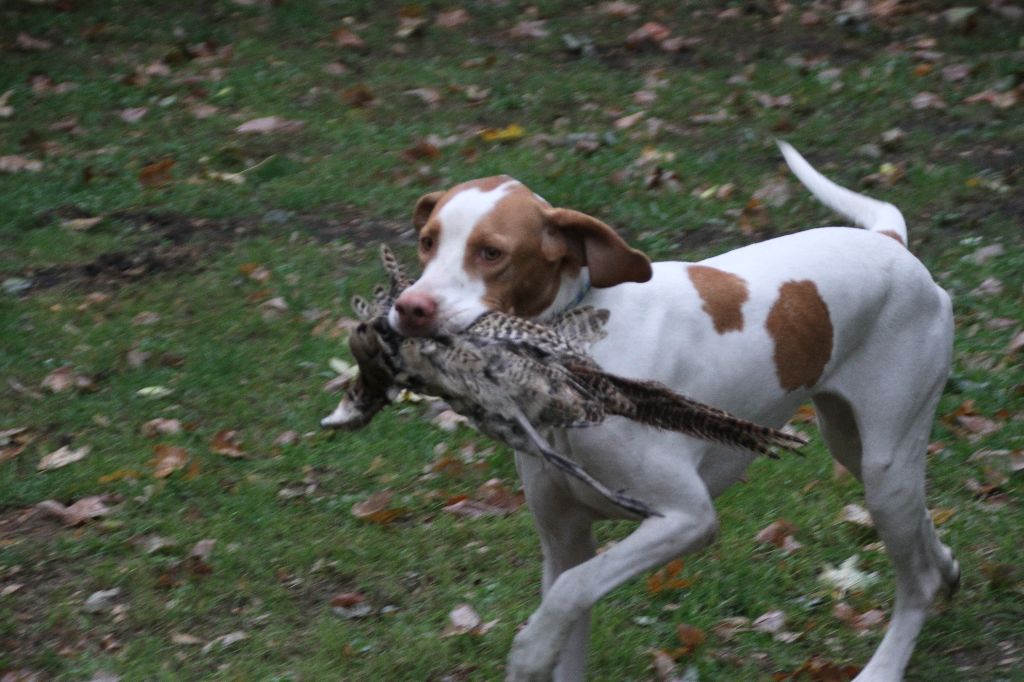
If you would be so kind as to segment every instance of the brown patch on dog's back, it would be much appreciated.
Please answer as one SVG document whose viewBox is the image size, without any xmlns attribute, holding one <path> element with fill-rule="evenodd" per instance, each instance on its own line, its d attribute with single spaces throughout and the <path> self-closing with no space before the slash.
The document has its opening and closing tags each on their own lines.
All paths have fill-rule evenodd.
<svg viewBox="0 0 1024 682">
<path fill-rule="evenodd" d="M 689 278 L 703 301 L 702 309 L 711 317 L 716 333 L 723 334 L 729 331 L 742 331 L 744 323 L 742 305 L 750 298 L 746 281 L 737 275 L 708 266 L 700 265 L 691 265 L 687 270 Z"/>
<path fill-rule="evenodd" d="M 802 387 L 810 388 L 816 384 L 832 354 L 833 342 L 833 329 L 828 308 L 812 280 L 788 281 L 780 286 L 778 298 L 769 312 L 765 325 L 774 342 L 774 360 L 781 387 L 787 391 L 792 391 Z"/>
</svg>

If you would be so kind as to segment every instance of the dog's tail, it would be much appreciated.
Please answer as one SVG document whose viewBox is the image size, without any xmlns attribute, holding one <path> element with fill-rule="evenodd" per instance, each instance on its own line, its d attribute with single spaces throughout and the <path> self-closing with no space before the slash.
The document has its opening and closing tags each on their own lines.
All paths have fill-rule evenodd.
<svg viewBox="0 0 1024 682">
<path fill-rule="evenodd" d="M 903 215 L 894 205 L 859 194 L 834 183 L 816 170 L 790 145 L 783 141 L 776 141 L 791 170 L 819 201 L 864 228 L 895 238 L 903 244 L 907 244 L 907 229 Z"/>
</svg>

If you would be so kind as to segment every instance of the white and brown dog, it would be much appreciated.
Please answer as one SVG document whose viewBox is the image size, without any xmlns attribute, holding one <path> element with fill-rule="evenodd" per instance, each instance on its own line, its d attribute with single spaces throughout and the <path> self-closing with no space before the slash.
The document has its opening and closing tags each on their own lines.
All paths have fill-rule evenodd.
<svg viewBox="0 0 1024 682">
<path fill-rule="evenodd" d="M 698 263 L 649 261 L 601 221 L 577 211 L 553 207 L 511 177 L 485 178 L 421 197 L 414 211 L 423 275 L 398 298 L 388 318 L 395 329 L 410 336 L 462 330 L 488 309 L 539 319 L 581 302 L 611 311 L 607 337 L 592 346 L 593 357 L 610 373 L 661 382 L 684 394 L 764 425 L 781 426 L 804 401 L 813 400 L 824 439 L 835 458 L 863 482 L 868 507 L 896 571 L 896 600 L 888 632 L 857 680 L 900 681 L 931 603 L 938 593 L 956 589 L 960 570 L 949 549 L 938 540 L 925 504 L 925 458 L 934 412 L 948 374 L 954 332 L 950 299 L 907 248 L 906 223 L 896 207 L 846 190 L 817 173 L 790 145 L 779 145 L 791 169 L 818 199 L 866 230 L 833 227 L 810 230 L 752 245 Z M 593 521 L 629 515 L 583 485 L 535 457 L 517 456 L 517 464 L 540 537 L 544 558 L 542 603 L 515 639 L 506 669 L 508 680 L 583 680 L 590 609 L 599 598 L 628 579 L 709 544 L 718 530 L 713 499 L 742 476 L 753 456 L 613 417 L 599 427 L 547 433 L 551 443 L 603 482 L 646 500 L 663 515 L 644 519 L 631 535 L 597 556 L 591 529 Z"/>
</svg>

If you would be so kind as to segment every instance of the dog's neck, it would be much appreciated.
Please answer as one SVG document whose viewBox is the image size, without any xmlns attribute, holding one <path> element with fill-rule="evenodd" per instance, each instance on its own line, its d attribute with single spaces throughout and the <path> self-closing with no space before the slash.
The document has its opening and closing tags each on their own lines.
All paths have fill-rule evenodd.
<svg viewBox="0 0 1024 682">
<path fill-rule="evenodd" d="M 581 304 L 591 290 L 591 285 L 589 279 L 588 269 L 584 267 L 571 274 L 563 271 L 562 278 L 562 283 L 556 296 L 551 305 L 536 318 L 543 321 L 567 311 Z"/>
</svg>

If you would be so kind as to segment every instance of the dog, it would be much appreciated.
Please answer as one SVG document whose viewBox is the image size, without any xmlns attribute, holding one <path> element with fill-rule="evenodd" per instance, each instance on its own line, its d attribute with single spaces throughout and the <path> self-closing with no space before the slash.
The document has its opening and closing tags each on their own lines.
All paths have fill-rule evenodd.
<svg viewBox="0 0 1024 682">
<path fill-rule="evenodd" d="M 908 249 L 905 220 L 897 207 L 842 188 L 819 173 L 791 145 L 778 143 L 792 172 L 820 201 L 862 228 L 832 227 L 812 229 L 754 244 L 699 262 L 651 262 L 602 221 L 581 212 L 553 206 L 512 178 L 501 176 L 475 180 L 423 196 L 413 210 L 423 274 L 397 298 L 387 317 L 393 329 L 408 336 L 460 331 L 490 309 L 540 320 L 581 303 L 610 311 L 606 338 L 593 344 L 592 356 L 607 371 L 634 378 L 657 380 L 682 393 L 761 424 L 780 427 L 807 401 L 813 401 L 821 433 L 832 455 L 863 483 L 867 506 L 896 572 L 896 598 L 888 630 L 856 681 L 900 681 L 932 601 L 942 592 L 953 594 L 959 583 L 960 565 L 937 536 L 925 503 L 925 457 L 934 413 L 949 372 L 954 331 L 950 299 Z M 631 516 L 586 486 L 535 457 L 516 455 L 516 463 L 543 550 L 542 603 L 515 637 L 506 668 L 507 680 L 584 680 L 590 609 L 599 598 L 628 579 L 709 545 L 719 528 L 713 499 L 741 477 L 754 455 L 612 417 L 599 427 L 548 432 L 549 441 L 606 484 L 646 499 L 662 515 L 647 517 L 627 537 L 597 556 L 591 526 L 597 520 Z"/>
</svg>

